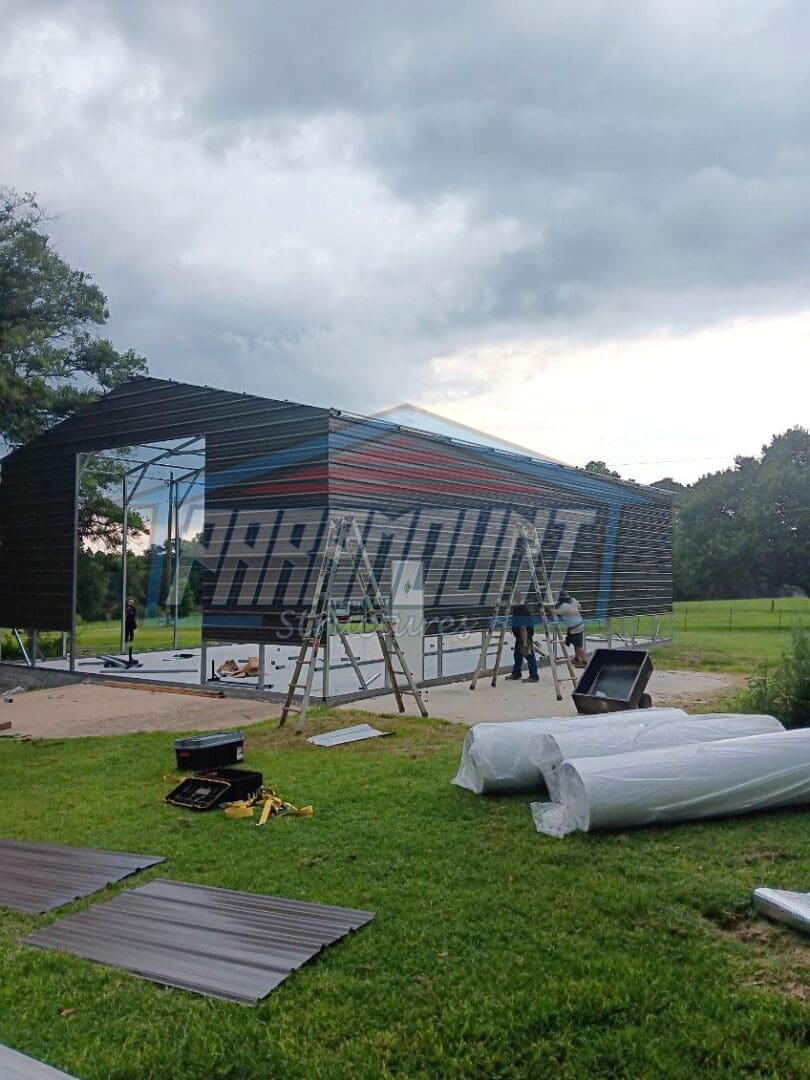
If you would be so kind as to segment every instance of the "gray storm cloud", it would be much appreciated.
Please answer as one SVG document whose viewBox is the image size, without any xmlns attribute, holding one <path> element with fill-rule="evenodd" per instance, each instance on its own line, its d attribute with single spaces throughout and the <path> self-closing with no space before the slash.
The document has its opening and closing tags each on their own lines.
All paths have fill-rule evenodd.
<svg viewBox="0 0 810 1080">
<path fill-rule="evenodd" d="M 0 3 L 10 45 L 0 77 L 0 120 L 7 184 L 37 192 L 57 218 L 52 235 L 70 260 L 91 270 L 109 296 L 116 342 L 147 353 L 154 373 L 370 410 L 429 385 L 431 357 L 503 341 L 560 334 L 583 342 L 671 328 L 695 329 L 738 315 L 779 313 L 806 307 L 809 261 L 810 78 L 806 62 L 810 9 L 798 3 L 476 3 L 203 3 Z"/>
</svg>

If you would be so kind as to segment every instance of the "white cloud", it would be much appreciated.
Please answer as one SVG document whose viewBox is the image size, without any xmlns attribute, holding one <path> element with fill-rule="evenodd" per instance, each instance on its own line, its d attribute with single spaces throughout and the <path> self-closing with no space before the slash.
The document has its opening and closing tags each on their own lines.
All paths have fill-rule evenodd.
<svg viewBox="0 0 810 1080">
<path fill-rule="evenodd" d="M 773 434 L 807 422 L 810 396 L 810 313 L 742 321 L 686 335 L 663 334 L 583 349 L 570 341 L 524 342 L 439 358 L 432 362 L 437 388 L 413 402 L 460 421 L 576 465 L 600 459 L 626 476 L 646 483 L 669 476 L 686 483 L 703 474 L 732 465 L 735 454 L 756 455 Z"/>
</svg>

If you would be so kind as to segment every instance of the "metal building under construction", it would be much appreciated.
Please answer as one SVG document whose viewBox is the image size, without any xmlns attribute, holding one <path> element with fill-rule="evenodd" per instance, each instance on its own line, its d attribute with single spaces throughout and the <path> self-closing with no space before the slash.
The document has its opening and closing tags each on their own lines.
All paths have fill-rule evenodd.
<svg viewBox="0 0 810 1080">
<path fill-rule="evenodd" d="M 392 566 L 418 565 L 424 637 L 484 629 L 492 615 L 508 539 L 516 523 L 536 525 L 553 589 L 564 586 L 580 600 L 586 619 L 606 622 L 654 615 L 659 631 L 672 607 L 671 500 L 667 492 L 609 478 L 520 453 L 406 427 L 388 420 L 163 380 L 142 377 L 125 384 L 4 458 L 0 486 L 0 625 L 39 631 L 61 631 L 75 635 L 80 474 L 87 457 L 123 447 L 155 447 L 155 456 L 194 453 L 193 474 L 202 491 L 203 580 L 202 641 L 294 645 L 311 607 L 329 520 L 348 515 L 358 523 L 382 590 L 392 592 Z M 338 610 L 359 600 L 353 574 L 340 574 L 334 598 Z"/>
</svg>

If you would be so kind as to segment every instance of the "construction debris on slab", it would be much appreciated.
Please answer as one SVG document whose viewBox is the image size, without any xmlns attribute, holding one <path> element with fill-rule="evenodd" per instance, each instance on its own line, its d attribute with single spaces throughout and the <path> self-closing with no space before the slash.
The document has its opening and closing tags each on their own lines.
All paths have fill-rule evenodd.
<svg viewBox="0 0 810 1080">
<path fill-rule="evenodd" d="M 26 1056 L 4 1045 L 0 1045 L 0 1077 L 4 1080 L 76 1080 L 64 1072 Z"/>
<path fill-rule="evenodd" d="M 160 984 L 250 1005 L 265 997 L 293 971 L 314 957 L 321 949 L 371 921 L 375 913 L 158 879 L 146 885 L 120 894 L 111 901 L 95 905 L 71 917 L 60 919 L 25 939 L 26 944 L 64 952 L 117 967 Z"/>
<path fill-rule="evenodd" d="M 810 893 L 805 893 L 765 888 L 756 888 L 753 894 L 754 907 L 761 914 L 771 919 L 785 923 L 805 933 L 810 934 Z"/>
<path fill-rule="evenodd" d="M 361 724 L 309 737 L 306 742 L 318 746 L 329 747 L 392 734 L 378 730 L 367 724 Z"/>
<path fill-rule="evenodd" d="M 162 857 L 0 839 L 0 905 L 27 914 L 41 914 L 91 894 L 138 871 L 163 862 Z"/>
</svg>

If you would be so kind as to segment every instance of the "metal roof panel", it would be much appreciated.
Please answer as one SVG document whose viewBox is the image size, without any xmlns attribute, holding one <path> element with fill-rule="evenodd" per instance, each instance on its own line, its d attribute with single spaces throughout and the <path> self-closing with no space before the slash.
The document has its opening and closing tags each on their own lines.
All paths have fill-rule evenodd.
<svg viewBox="0 0 810 1080">
<path fill-rule="evenodd" d="M 27 914 L 41 914 L 91 894 L 136 872 L 162 862 L 162 857 L 4 839 L 0 839 L 0 905 Z"/>
<path fill-rule="evenodd" d="M 247 1004 L 254 1004 L 281 983 L 288 974 L 316 955 L 322 948 L 372 920 L 374 913 L 160 879 L 120 894 L 117 898 L 55 922 L 25 939 L 28 944 L 56 950 L 125 969 L 139 976 L 162 984 Z"/>
</svg>

